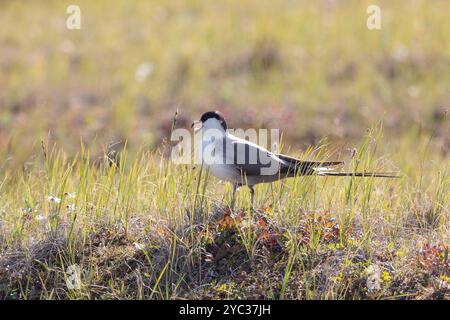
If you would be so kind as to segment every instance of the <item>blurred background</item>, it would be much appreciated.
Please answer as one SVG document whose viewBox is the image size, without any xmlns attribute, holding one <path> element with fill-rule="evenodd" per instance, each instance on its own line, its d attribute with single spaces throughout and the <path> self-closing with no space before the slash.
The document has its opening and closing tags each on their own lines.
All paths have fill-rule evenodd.
<svg viewBox="0 0 450 320">
<path fill-rule="evenodd" d="M 70 155 L 78 152 L 81 139 L 95 153 L 101 154 L 108 145 L 127 140 L 130 148 L 157 148 L 169 133 L 175 109 L 179 110 L 177 127 L 187 127 L 206 110 L 221 110 L 225 115 L 231 128 L 265 127 L 282 129 L 285 141 L 299 149 L 318 143 L 324 135 L 336 146 L 344 147 L 360 141 L 367 128 L 382 119 L 385 139 L 394 148 L 406 148 L 412 152 L 416 143 L 434 136 L 430 151 L 447 158 L 450 146 L 449 123 L 446 114 L 450 101 L 450 0 L 377 1 L 382 13 L 382 30 L 367 30 L 367 8 L 373 1 L 328 0 L 316 1 L 230 1 L 175 0 L 171 1 L 15 1 L 1 0 L 0 9 L 0 163 L 23 164 L 39 152 L 42 138 L 58 143 Z M 81 30 L 66 29 L 67 7 L 76 3 L 81 9 Z"/>
</svg>

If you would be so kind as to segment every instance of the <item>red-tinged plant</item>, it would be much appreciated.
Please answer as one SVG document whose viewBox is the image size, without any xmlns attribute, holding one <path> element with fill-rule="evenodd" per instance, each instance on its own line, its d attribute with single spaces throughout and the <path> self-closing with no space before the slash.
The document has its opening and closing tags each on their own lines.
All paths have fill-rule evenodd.
<svg viewBox="0 0 450 320">
<path fill-rule="evenodd" d="M 450 276 L 450 270 L 449 249 L 449 245 L 431 245 L 427 243 L 422 246 L 422 247 L 417 258 L 418 263 L 422 268 L 431 273 L 437 274 L 444 273 Z"/>
<path fill-rule="evenodd" d="M 217 226 L 219 231 L 231 230 L 235 230 L 239 227 L 242 222 L 244 215 L 245 217 L 245 212 L 242 211 L 238 212 L 234 217 L 231 213 L 229 209 L 227 209 L 224 214 L 223 218 L 218 221 L 217 222 Z"/>
<path fill-rule="evenodd" d="M 258 238 L 262 241 L 263 244 L 269 247 L 272 247 L 281 246 L 280 236 L 281 238 L 280 232 L 276 232 L 272 227 L 271 229 L 265 218 L 261 218 L 257 220 L 256 225 L 258 234 Z"/>
<path fill-rule="evenodd" d="M 300 225 L 299 229 L 299 233 L 301 237 L 301 244 L 308 244 L 310 240 L 311 234 L 311 225 L 314 229 L 314 233 L 315 232 L 320 235 L 321 239 L 328 243 L 335 242 L 339 240 L 340 232 L 340 228 L 338 222 L 327 210 L 321 214 L 313 215 L 315 214 L 307 214 L 307 218 L 304 224 Z"/>
</svg>

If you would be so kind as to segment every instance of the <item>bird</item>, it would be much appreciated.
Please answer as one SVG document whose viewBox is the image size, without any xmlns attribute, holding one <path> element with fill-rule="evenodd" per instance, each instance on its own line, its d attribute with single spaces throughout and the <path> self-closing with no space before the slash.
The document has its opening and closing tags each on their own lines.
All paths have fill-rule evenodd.
<svg viewBox="0 0 450 320">
<path fill-rule="evenodd" d="M 250 189 L 250 197 L 251 209 L 253 209 L 255 192 L 254 186 L 261 183 L 269 183 L 285 178 L 314 175 L 323 176 L 381 177 L 386 178 L 394 178 L 399 177 L 394 173 L 364 172 L 344 172 L 332 171 L 335 166 L 342 165 L 343 161 L 316 161 L 302 160 L 286 155 L 269 151 L 265 148 L 245 139 L 240 138 L 230 133 L 224 117 L 220 111 L 209 111 L 202 114 L 200 120 L 194 121 L 191 126 L 197 134 L 199 130 L 201 134 L 201 144 L 200 148 L 202 165 L 214 176 L 221 180 L 227 181 L 233 184 L 232 203 L 230 207 L 234 207 L 235 195 L 238 188 L 245 185 Z"/>
</svg>

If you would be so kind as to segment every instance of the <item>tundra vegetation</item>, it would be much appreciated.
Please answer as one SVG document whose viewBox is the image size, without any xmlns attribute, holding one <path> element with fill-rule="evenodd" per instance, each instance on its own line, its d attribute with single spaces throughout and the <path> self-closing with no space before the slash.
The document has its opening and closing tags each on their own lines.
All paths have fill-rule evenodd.
<svg viewBox="0 0 450 320">
<path fill-rule="evenodd" d="M 174 299 L 178 298 L 327 299 L 449 299 L 450 279 L 449 155 L 450 145 L 448 110 L 450 102 L 450 1 L 378 1 L 382 16 L 381 30 L 366 29 L 368 1 L 147 1 L 80 1 L 81 29 L 66 29 L 66 3 L 58 1 L 3 1 L 0 22 L 0 299 Z M 176 165 L 170 161 L 170 131 L 187 126 L 210 108 L 223 111 L 231 128 L 280 128 L 284 137 L 279 147 L 284 153 L 304 159 L 345 161 L 344 170 L 400 171 L 400 179 L 307 177 L 256 186 L 255 210 L 249 211 L 249 189 L 239 189 L 235 208 L 230 211 L 231 186 L 214 179 L 198 165 Z"/>
</svg>

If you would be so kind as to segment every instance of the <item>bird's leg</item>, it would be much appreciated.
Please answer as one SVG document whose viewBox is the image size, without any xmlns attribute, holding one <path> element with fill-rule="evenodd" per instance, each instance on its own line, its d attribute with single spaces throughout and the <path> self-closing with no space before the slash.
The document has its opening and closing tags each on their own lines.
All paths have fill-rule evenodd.
<svg viewBox="0 0 450 320">
<path fill-rule="evenodd" d="M 254 192 L 254 187 L 249 185 L 251 196 L 251 206 L 250 211 L 253 211 L 254 203 L 254 196 L 255 190 Z"/>
<path fill-rule="evenodd" d="M 237 190 L 239 186 L 239 184 L 237 183 L 233 183 L 233 190 L 232 195 L 231 208 L 233 211 L 234 207 L 236 198 L 236 194 L 235 196 Z"/>
</svg>

